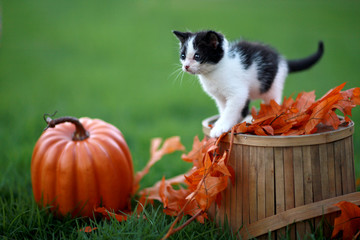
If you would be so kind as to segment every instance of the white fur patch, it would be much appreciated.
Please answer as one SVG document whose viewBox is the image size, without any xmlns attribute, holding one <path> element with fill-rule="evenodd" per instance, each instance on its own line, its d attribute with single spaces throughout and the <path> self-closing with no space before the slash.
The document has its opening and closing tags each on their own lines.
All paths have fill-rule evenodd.
<svg viewBox="0 0 360 240">
<path fill-rule="evenodd" d="M 193 44 L 195 37 L 191 37 L 185 44 L 186 44 L 186 56 L 185 60 L 181 60 L 182 66 L 182 70 L 188 72 L 192 74 L 200 74 L 200 63 L 194 60 L 194 56 L 196 52 L 196 51 Z"/>
</svg>

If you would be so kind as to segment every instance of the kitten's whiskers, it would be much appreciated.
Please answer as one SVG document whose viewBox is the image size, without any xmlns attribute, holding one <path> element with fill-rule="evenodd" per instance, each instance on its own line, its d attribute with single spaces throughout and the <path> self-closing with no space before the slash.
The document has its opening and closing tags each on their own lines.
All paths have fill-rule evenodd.
<svg viewBox="0 0 360 240">
<path fill-rule="evenodd" d="M 169 77 L 171 77 L 175 75 L 176 73 L 176 77 L 173 79 L 173 83 L 175 83 L 180 77 L 180 85 L 182 84 L 183 76 L 184 76 L 184 72 L 182 70 L 182 65 L 180 65 L 180 68 L 179 65 L 180 64 L 176 64 L 177 68 L 178 66 L 179 68 L 175 69 L 170 75 Z"/>
</svg>

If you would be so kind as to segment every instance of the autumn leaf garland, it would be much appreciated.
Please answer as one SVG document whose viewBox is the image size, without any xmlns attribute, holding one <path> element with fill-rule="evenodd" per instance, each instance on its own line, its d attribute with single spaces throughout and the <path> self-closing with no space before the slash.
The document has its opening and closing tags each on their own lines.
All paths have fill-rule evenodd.
<svg viewBox="0 0 360 240">
<path fill-rule="evenodd" d="M 235 133 L 243 133 L 267 136 L 272 135 L 280 135 L 285 136 L 311 134 L 316 132 L 319 124 L 332 127 L 336 130 L 341 124 L 350 122 L 351 111 L 356 105 L 360 105 L 360 88 L 353 88 L 345 91 L 341 91 L 345 85 L 345 82 L 326 93 L 323 97 L 316 101 L 314 91 L 300 93 L 295 100 L 291 98 L 285 98 L 281 105 L 271 100 L 269 104 L 261 104 L 259 112 L 253 108 L 251 112 L 254 120 L 250 123 L 243 122 L 232 127 L 230 146 L 229 150 L 219 151 L 219 142 L 227 133 L 223 134 L 219 139 L 204 139 L 200 141 L 198 137 L 194 138 L 192 150 L 187 154 L 181 155 L 184 161 L 192 163 L 192 168 L 186 173 L 167 180 L 164 177 L 152 187 L 143 189 L 139 192 L 140 198 L 137 212 L 139 215 L 146 202 L 157 200 L 163 204 L 164 213 L 176 217 L 167 233 L 162 239 L 166 239 L 174 233 L 182 229 L 195 219 L 203 223 L 207 217 L 207 211 L 214 202 L 219 205 L 221 204 L 221 192 L 226 189 L 230 181 L 234 182 L 234 171 L 227 163 L 228 156 L 231 151 L 232 144 Z M 148 163 L 143 170 L 136 174 L 133 189 L 134 194 L 139 190 L 139 183 L 143 176 L 147 174 L 152 165 L 161 159 L 163 155 L 178 151 L 184 151 L 183 147 L 178 136 L 167 139 L 161 146 L 162 139 L 153 139 L 150 150 L 151 155 Z M 94 210 L 106 217 L 110 216 L 122 221 L 127 219 L 131 211 L 123 213 L 113 213 L 104 208 L 98 208 Z M 177 222 L 185 215 L 192 216 L 183 225 L 176 227 Z M 336 110 L 342 111 L 344 118 L 339 119 Z"/>
<path fill-rule="evenodd" d="M 140 194 L 145 195 L 151 200 L 158 200 L 164 204 L 164 212 L 169 215 L 176 216 L 178 220 L 184 215 L 194 216 L 200 222 L 204 222 L 204 219 L 207 218 L 207 211 L 214 201 L 220 204 L 220 193 L 227 188 L 229 178 L 233 177 L 234 170 L 226 164 L 227 158 L 227 150 L 220 154 L 218 144 L 220 142 L 213 138 L 207 140 L 205 138 L 201 141 L 195 136 L 192 150 L 187 154 L 182 154 L 182 160 L 193 163 L 193 167 L 186 174 L 167 180 L 163 179 L 150 188 L 143 189 Z M 187 188 L 182 188 L 183 184 Z M 174 223 L 178 222 L 175 219 Z"/>
</svg>

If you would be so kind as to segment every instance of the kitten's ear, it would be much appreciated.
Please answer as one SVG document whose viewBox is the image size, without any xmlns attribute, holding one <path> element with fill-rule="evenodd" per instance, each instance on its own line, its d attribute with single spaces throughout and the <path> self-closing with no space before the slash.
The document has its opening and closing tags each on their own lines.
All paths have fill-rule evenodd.
<svg viewBox="0 0 360 240">
<path fill-rule="evenodd" d="M 205 38 L 207 43 L 212 47 L 216 50 L 220 42 L 221 37 L 217 32 L 213 31 L 208 31 Z"/>
<path fill-rule="evenodd" d="M 184 44 L 187 39 L 189 38 L 190 34 L 189 32 L 185 32 L 173 31 L 173 32 L 178 39 L 180 40 L 181 44 Z"/>
</svg>

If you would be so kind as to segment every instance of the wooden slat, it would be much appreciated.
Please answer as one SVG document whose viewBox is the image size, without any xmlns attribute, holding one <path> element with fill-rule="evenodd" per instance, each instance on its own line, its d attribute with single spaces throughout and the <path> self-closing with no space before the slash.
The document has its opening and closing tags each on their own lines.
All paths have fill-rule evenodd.
<svg viewBox="0 0 360 240">
<path fill-rule="evenodd" d="M 236 165 L 235 171 L 236 183 L 235 182 L 236 190 L 236 205 L 237 203 L 236 212 L 236 227 L 232 229 L 238 229 L 243 223 L 243 208 L 242 210 L 243 202 L 243 198 L 244 200 L 243 193 L 244 184 L 243 181 L 243 173 L 242 168 L 243 170 L 243 164 L 244 160 L 242 156 L 243 146 L 239 145 L 235 154 L 236 158 L 235 157 Z"/>
<path fill-rule="evenodd" d="M 334 142 L 334 154 L 335 172 L 335 176 L 336 192 L 336 196 L 339 196 L 343 194 L 342 178 L 341 163 L 341 141 L 338 141 Z"/>
<path fill-rule="evenodd" d="M 304 178 L 304 202 L 305 204 L 309 204 L 313 202 L 313 188 L 312 181 L 313 183 L 312 174 L 311 154 L 310 146 L 304 146 L 303 148 L 302 146 L 303 154 L 303 158 Z M 310 225 L 307 222 L 305 225 L 305 232 L 310 234 L 311 230 Z M 314 220 L 310 220 L 310 221 L 313 225 Z"/>
<path fill-rule="evenodd" d="M 354 186 L 355 192 L 357 187 L 356 184 L 356 180 L 355 165 L 354 150 L 354 136 L 352 136 L 350 137 L 351 141 L 351 145 L 350 143 L 351 149 L 350 147 L 351 151 L 351 159 L 353 174 L 352 172 L 354 181 Z"/>
<path fill-rule="evenodd" d="M 333 205 L 341 201 L 347 201 L 355 204 L 360 206 L 360 192 L 356 192 L 336 197 L 309 204 L 291 209 L 268 218 L 260 220 L 255 223 L 248 225 L 242 229 L 241 233 L 243 234 L 244 239 L 259 236 L 265 234 L 269 231 L 273 231 L 284 227 L 292 223 L 306 220 L 307 219 L 318 217 L 323 215 L 339 211 L 341 210 L 337 207 Z"/>
<path fill-rule="evenodd" d="M 303 158 L 304 178 L 304 203 L 307 204 L 312 203 L 313 201 L 313 192 L 312 181 L 313 183 L 312 174 L 311 155 L 311 153 L 310 146 L 305 146 L 302 148 L 303 152 Z"/>
<path fill-rule="evenodd" d="M 304 187 L 303 178 L 304 174 L 303 165 L 303 161 L 302 148 L 300 147 L 294 147 L 293 150 L 293 157 L 294 179 L 294 189 L 295 203 L 295 207 L 303 206 L 304 204 Z M 301 222 L 297 222 L 299 223 L 296 223 L 296 232 L 299 234 L 301 239 L 304 237 L 305 229 L 305 223 Z"/>
<path fill-rule="evenodd" d="M 228 181 L 228 186 L 226 190 L 224 192 L 225 198 L 223 202 L 225 203 L 224 205 L 225 215 L 228 222 L 230 225 L 230 218 L 232 213 L 231 202 L 231 194 L 232 188 L 230 178 Z M 225 147 L 224 151 L 226 149 L 229 149 L 229 143 L 227 143 L 223 145 Z M 231 155 L 230 153 L 230 158 L 233 153 L 234 152 L 233 150 Z"/>
<path fill-rule="evenodd" d="M 328 143 L 327 145 L 326 143 L 327 149 L 327 157 L 328 171 L 329 189 L 329 197 L 335 197 L 336 195 L 336 184 L 335 167 L 334 144 L 332 143 Z"/>
<path fill-rule="evenodd" d="M 265 202 L 266 208 L 266 218 L 275 214 L 274 201 L 275 197 L 274 166 L 274 159 L 273 148 L 265 148 L 264 151 L 264 157 L 266 170 L 265 175 L 265 186 L 266 184 L 265 194 L 266 204 Z"/>
<path fill-rule="evenodd" d="M 284 173 L 284 169 L 283 152 L 283 148 L 277 147 L 275 148 L 274 149 L 274 155 L 275 175 L 275 197 L 276 195 L 275 202 L 275 210 L 276 214 L 285 211 L 285 194 Z M 280 236 L 285 234 L 285 230 L 281 229 L 276 232 L 277 235 Z"/>
<path fill-rule="evenodd" d="M 336 173 L 335 166 L 335 160 L 334 147 L 334 143 L 328 143 L 326 144 L 327 148 L 327 157 L 329 184 L 329 198 L 332 198 L 336 196 L 336 178 L 335 171 Z M 334 214 L 329 214 L 329 216 L 327 216 L 327 220 L 331 225 L 332 223 L 333 225 L 336 214 L 337 213 L 332 213 Z M 341 188 L 341 184 L 340 182 L 340 186 Z M 329 236 L 332 234 L 328 234 Z M 328 228 L 330 231 L 329 227 Z"/>
<path fill-rule="evenodd" d="M 350 192 L 349 189 L 350 180 L 349 182 L 348 180 L 348 176 L 346 155 L 345 150 L 345 141 L 343 140 L 339 140 L 340 144 L 341 160 L 341 168 L 342 184 L 343 194 L 346 194 Z"/>
<path fill-rule="evenodd" d="M 327 148 L 327 144 L 320 144 L 319 147 L 319 154 L 320 172 L 322 196 L 322 199 L 326 199 L 330 197 L 329 183 L 328 164 Z"/>
<path fill-rule="evenodd" d="M 231 191 L 230 198 L 231 199 L 230 203 L 230 207 L 231 211 L 229 217 L 230 225 L 232 229 L 236 229 L 238 225 L 237 220 L 237 212 L 238 206 L 241 207 L 238 202 L 239 201 L 237 197 L 237 186 L 241 186 L 242 185 L 237 185 L 237 178 L 238 176 L 236 172 L 235 173 L 235 177 L 234 175 L 235 180 L 233 185 L 231 181 L 229 181 L 229 187 Z M 241 158 L 238 158 L 239 151 L 238 148 L 233 148 L 231 155 L 231 157 L 229 163 L 232 168 L 236 171 L 237 168 L 238 170 L 238 164 L 241 160 Z"/>
<path fill-rule="evenodd" d="M 284 173 L 285 193 L 285 209 L 287 210 L 291 209 L 295 207 L 294 184 L 294 177 L 293 156 L 293 148 L 291 147 L 285 147 L 284 149 L 283 147 L 284 167 Z M 295 228 L 296 227 L 292 226 L 289 231 L 289 235 L 290 239 L 295 239 L 296 237 L 295 232 Z"/>
<path fill-rule="evenodd" d="M 319 151 L 319 145 L 312 145 L 314 146 L 310 146 L 311 156 L 312 167 L 313 187 L 313 196 L 314 202 L 316 202 L 322 200 L 322 191 L 321 172 L 320 166 Z M 315 218 L 314 221 L 316 227 L 321 220 L 321 218 Z"/>
<path fill-rule="evenodd" d="M 354 163 L 355 165 L 354 158 L 354 149 L 353 136 L 351 136 L 349 137 L 350 143 L 349 141 L 350 150 L 351 154 L 350 152 L 350 158 L 347 160 L 351 161 L 351 168 L 349 169 L 352 169 L 353 189 L 355 192 L 356 190 L 356 179 L 355 168 Z"/>
<path fill-rule="evenodd" d="M 264 219 L 266 216 L 266 202 L 265 195 L 266 187 L 265 183 L 266 173 L 264 157 L 264 147 L 257 147 L 257 170 L 258 168 L 257 177 L 257 205 L 258 217 L 257 215 L 258 220 Z"/>
<path fill-rule="evenodd" d="M 353 150 L 352 136 L 350 136 L 343 140 L 345 145 L 345 157 L 347 173 L 348 185 L 348 193 L 356 191 L 355 181 L 354 162 Z"/>
<path fill-rule="evenodd" d="M 294 147 L 293 152 L 293 158 L 294 178 L 294 187 L 295 193 L 294 191 L 295 199 L 295 207 L 301 206 L 304 205 L 304 186 L 303 179 L 304 175 L 303 158 L 302 151 L 301 147 Z"/>
<path fill-rule="evenodd" d="M 257 154 L 256 147 L 251 146 L 250 148 L 249 165 L 249 197 L 250 217 L 250 223 L 257 221 Z"/>
<path fill-rule="evenodd" d="M 275 215 L 275 181 L 274 176 L 275 178 L 274 165 L 274 152 L 273 148 L 266 147 L 264 148 L 265 174 L 265 213 L 266 217 L 272 216 Z M 271 239 L 275 239 L 275 232 L 271 232 Z"/>
<path fill-rule="evenodd" d="M 322 190 L 321 175 L 320 170 L 319 151 L 319 147 L 317 146 L 312 146 L 310 147 L 311 155 L 312 172 L 313 186 L 313 196 L 314 202 L 322 200 Z"/>
<path fill-rule="evenodd" d="M 284 170 L 283 153 L 283 149 L 281 148 L 274 148 L 274 153 L 275 173 L 275 179 L 276 199 L 275 205 L 276 207 L 276 214 L 277 214 L 284 211 L 285 209 L 285 195 L 284 188 L 285 190 L 284 183 Z"/>
<path fill-rule="evenodd" d="M 242 150 L 243 162 L 243 166 L 242 173 L 243 179 L 242 177 L 243 185 L 242 183 L 243 189 L 243 195 L 242 193 L 243 199 L 243 204 L 242 208 L 243 216 L 243 224 L 245 225 L 249 224 L 249 146 L 242 146 L 243 152 Z"/>
<path fill-rule="evenodd" d="M 293 208 L 294 208 L 295 204 L 294 193 L 294 177 L 293 156 L 293 148 L 289 147 L 287 147 L 283 149 L 284 153 L 284 173 L 285 193 L 285 209 L 287 210 Z"/>
</svg>

